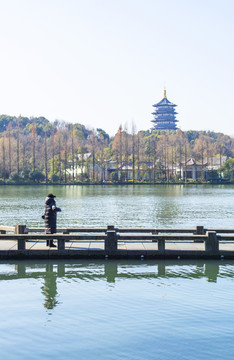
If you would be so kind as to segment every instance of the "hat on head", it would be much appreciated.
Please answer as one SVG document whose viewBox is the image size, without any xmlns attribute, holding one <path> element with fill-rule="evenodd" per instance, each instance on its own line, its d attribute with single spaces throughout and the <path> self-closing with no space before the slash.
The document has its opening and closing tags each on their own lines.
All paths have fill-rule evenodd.
<svg viewBox="0 0 234 360">
<path fill-rule="evenodd" d="M 53 198 L 57 197 L 51 193 L 46 196 L 48 197 Z"/>
</svg>

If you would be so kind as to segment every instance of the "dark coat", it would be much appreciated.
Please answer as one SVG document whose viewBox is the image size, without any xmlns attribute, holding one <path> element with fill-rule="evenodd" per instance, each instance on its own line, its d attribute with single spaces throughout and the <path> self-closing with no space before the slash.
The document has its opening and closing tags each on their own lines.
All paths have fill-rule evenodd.
<svg viewBox="0 0 234 360">
<path fill-rule="evenodd" d="M 54 199 L 55 198 L 47 197 L 45 201 L 45 212 L 44 216 L 45 226 L 45 231 L 47 234 L 51 234 L 56 233 L 56 228 L 57 212 L 61 211 L 61 209 L 57 207 L 56 208 L 56 203 Z"/>
</svg>

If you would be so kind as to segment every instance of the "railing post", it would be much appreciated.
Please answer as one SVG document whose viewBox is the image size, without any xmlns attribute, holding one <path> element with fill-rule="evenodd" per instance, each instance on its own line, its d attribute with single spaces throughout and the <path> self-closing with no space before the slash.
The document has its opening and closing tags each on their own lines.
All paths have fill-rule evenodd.
<svg viewBox="0 0 234 360">
<path fill-rule="evenodd" d="M 214 231 L 210 231 L 206 233 L 207 238 L 205 240 L 205 251 L 210 254 L 213 255 L 218 253 L 219 251 L 219 242 L 217 238 L 216 232 Z"/>
<path fill-rule="evenodd" d="M 153 230 L 152 233 L 152 235 L 157 235 L 158 233 L 158 231 L 157 230 Z M 153 238 L 152 241 L 152 242 L 156 242 L 159 241 Z"/>
<path fill-rule="evenodd" d="M 112 252 L 117 251 L 117 236 L 116 231 L 113 225 L 109 225 L 107 228 L 107 230 L 105 240 L 105 252 L 107 255 L 111 253 Z"/>
<path fill-rule="evenodd" d="M 194 235 L 205 235 L 205 231 L 204 226 L 196 226 L 195 230 Z M 197 239 L 193 241 L 197 243 L 202 243 L 203 241 L 204 240 L 200 240 Z"/>
<path fill-rule="evenodd" d="M 24 234 L 25 233 L 26 225 L 15 225 L 15 229 L 14 233 L 17 234 Z"/>
<path fill-rule="evenodd" d="M 164 252 L 165 250 L 165 239 L 159 238 L 158 241 L 158 251 L 160 252 Z"/>
<path fill-rule="evenodd" d="M 107 231 L 110 230 L 115 230 L 115 229 L 114 225 L 108 225 L 107 227 Z"/>
<path fill-rule="evenodd" d="M 66 250 L 65 249 L 65 239 L 58 239 L 57 243 L 58 245 L 58 251 Z"/>
<path fill-rule="evenodd" d="M 15 225 L 15 232 L 13 232 L 17 235 L 26 233 L 25 232 L 26 225 Z M 18 239 L 18 250 L 25 250 L 25 238 L 20 238 L 22 239 Z"/>
<path fill-rule="evenodd" d="M 199 235 L 204 235 L 205 234 L 204 227 L 205 226 L 196 226 L 196 229 L 194 234 Z"/>
<path fill-rule="evenodd" d="M 64 246 L 61 248 L 59 246 L 59 239 L 58 241 L 58 250 L 64 250 L 65 248 L 65 241 L 68 242 L 71 240 L 64 240 L 64 244 L 60 246 Z M 67 230 L 63 231 L 63 234 L 70 234 L 70 232 L 66 229 Z"/>
</svg>

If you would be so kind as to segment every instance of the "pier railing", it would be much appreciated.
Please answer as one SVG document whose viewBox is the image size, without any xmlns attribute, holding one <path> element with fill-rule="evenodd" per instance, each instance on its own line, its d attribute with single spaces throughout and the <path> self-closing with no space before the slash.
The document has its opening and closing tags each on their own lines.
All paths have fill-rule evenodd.
<svg viewBox="0 0 234 360">
<path fill-rule="evenodd" d="M 66 242 L 104 242 L 103 250 L 106 255 L 110 255 L 119 251 L 118 246 L 119 243 L 157 243 L 154 248 L 147 252 L 157 252 L 159 255 L 172 250 L 167 250 L 167 243 L 174 242 L 200 242 L 205 244 L 203 250 L 206 254 L 215 255 L 219 254 L 219 245 L 221 241 L 234 242 L 234 229 L 206 229 L 202 226 L 197 226 L 192 229 L 179 229 L 157 228 L 120 228 L 110 225 L 105 228 L 62 228 L 58 229 L 56 234 L 45 234 L 43 228 L 29 228 L 24 225 L 17 225 L 12 227 L 8 226 L 0 226 L 0 250 L 2 241 L 17 241 L 17 251 L 23 251 L 27 249 L 26 241 L 40 241 L 57 240 L 57 248 L 52 250 L 56 252 L 66 252 Z M 187 250 L 193 252 L 197 250 Z M 29 251 L 37 251 L 35 250 L 26 250 Z"/>
</svg>

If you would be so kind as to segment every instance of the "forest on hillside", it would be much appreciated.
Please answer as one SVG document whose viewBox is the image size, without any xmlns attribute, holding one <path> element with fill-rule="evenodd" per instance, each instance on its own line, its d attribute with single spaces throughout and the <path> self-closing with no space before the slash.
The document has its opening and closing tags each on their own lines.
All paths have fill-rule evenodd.
<svg viewBox="0 0 234 360">
<path fill-rule="evenodd" d="M 190 158 L 204 167 L 213 162 L 215 158 L 219 160 L 219 170 L 213 175 L 216 179 L 221 177 L 232 178 L 234 171 L 234 139 L 224 134 L 210 131 L 162 131 L 150 130 L 137 132 L 134 125 L 129 129 L 120 125 L 115 136 L 111 137 L 101 128 L 91 130 L 78 123 L 73 124 L 61 121 L 50 122 L 44 117 L 32 118 L 0 115 L 0 184 L 54 183 L 67 184 L 112 182 L 116 183 L 133 182 L 177 182 L 182 181 L 181 171 Z M 205 181 L 202 174 L 200 179 Z M 226 156 L 227 161 L 223 161 Z"/>
</svg>

